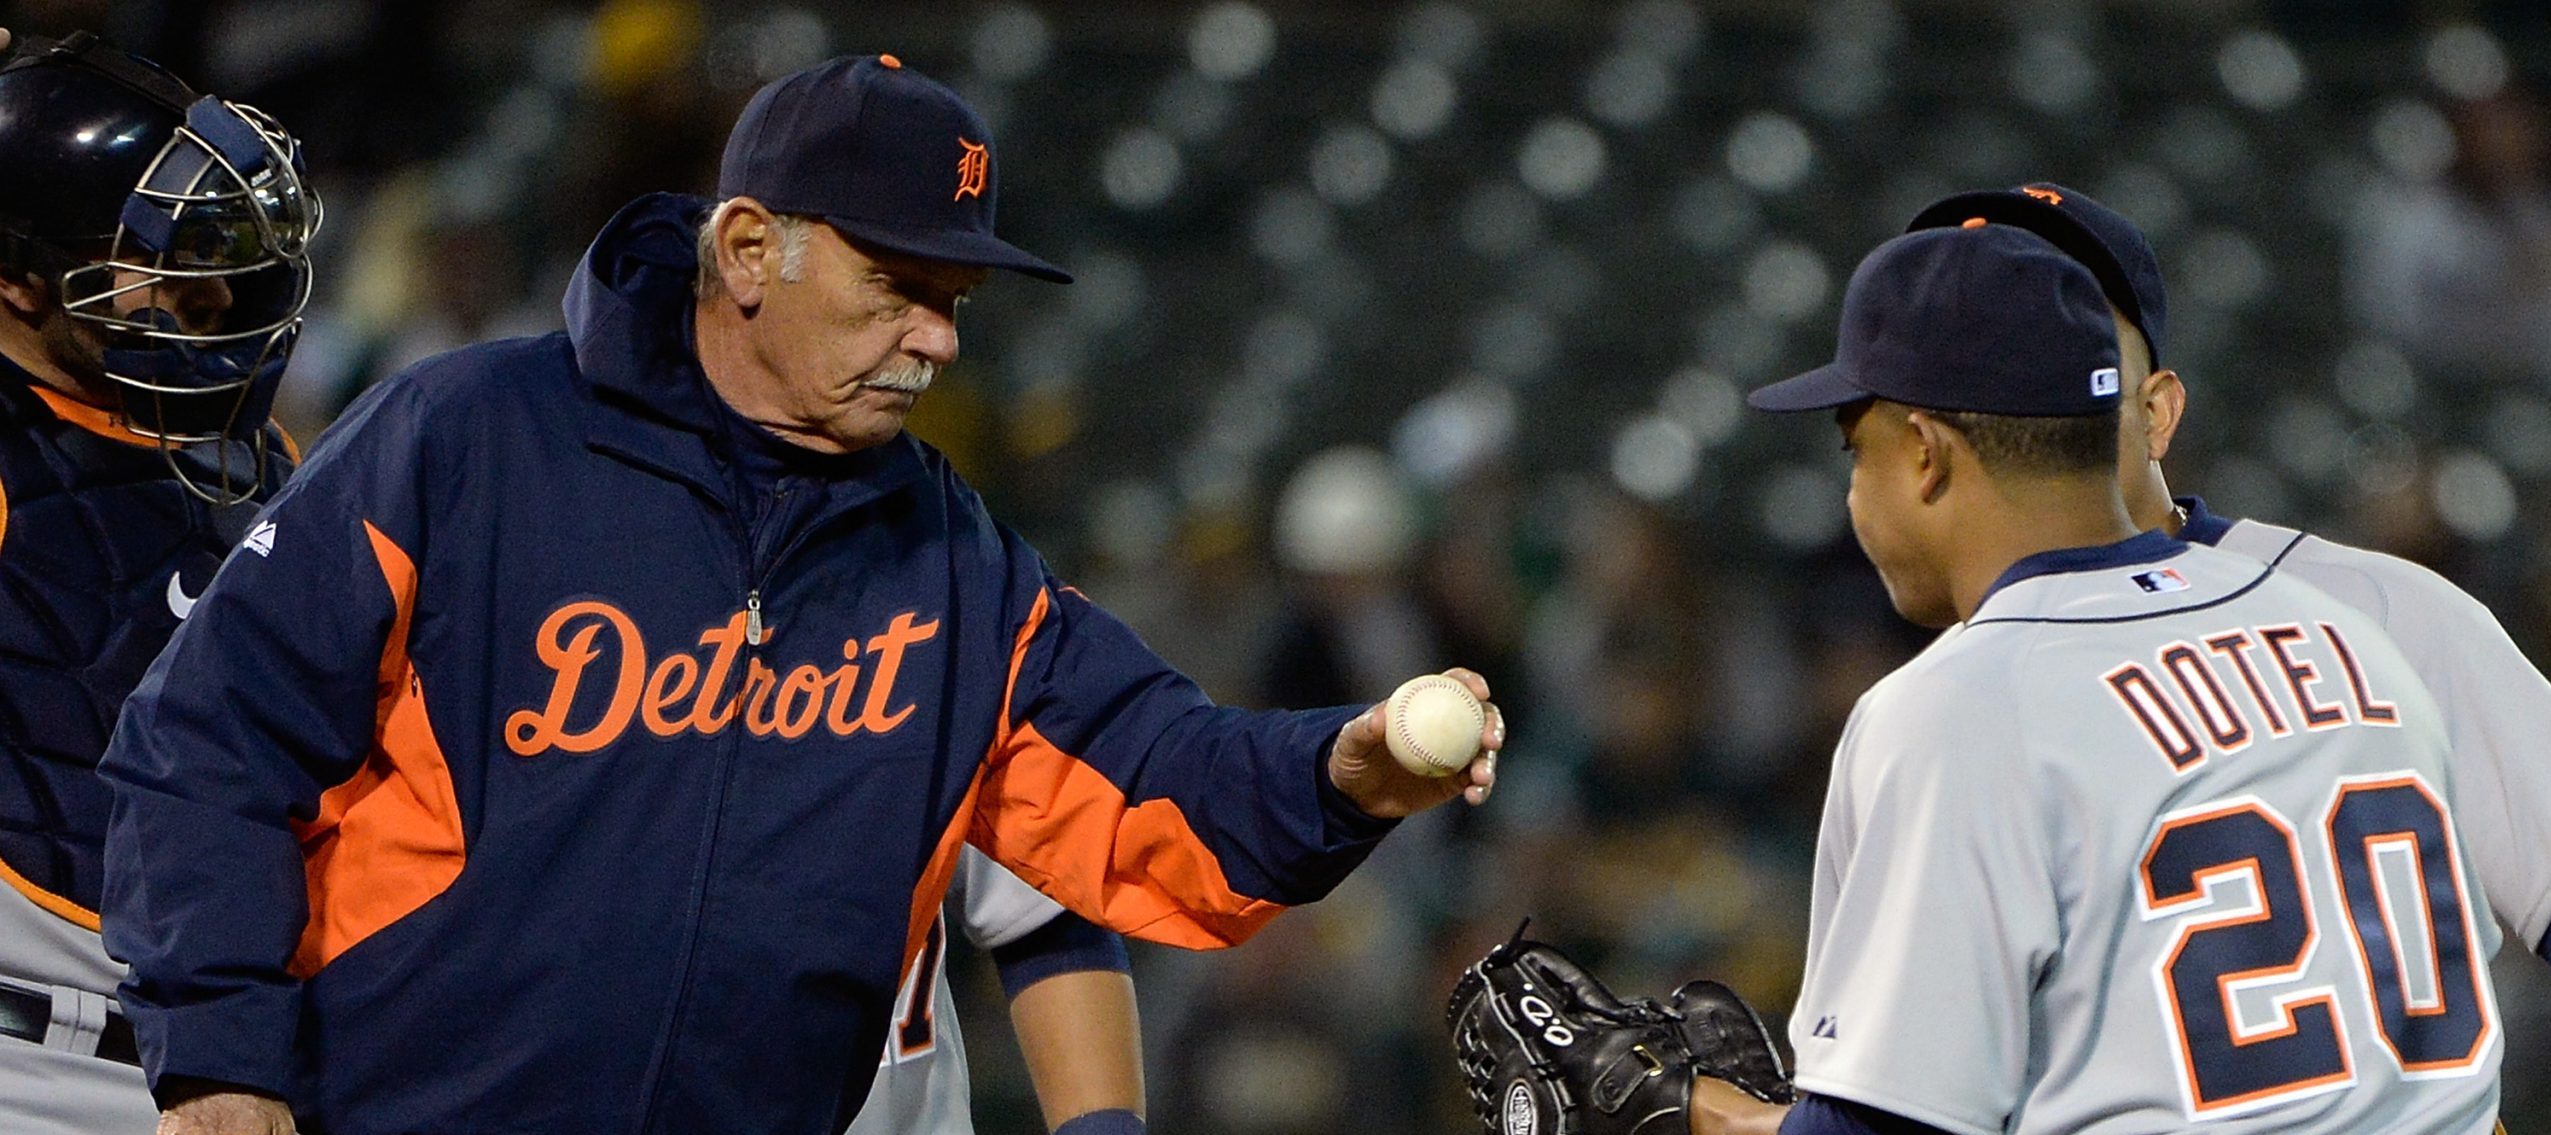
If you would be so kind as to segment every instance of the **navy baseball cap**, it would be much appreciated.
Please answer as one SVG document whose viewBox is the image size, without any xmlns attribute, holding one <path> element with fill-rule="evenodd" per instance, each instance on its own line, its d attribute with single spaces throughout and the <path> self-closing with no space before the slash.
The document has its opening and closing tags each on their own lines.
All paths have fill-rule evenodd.
<svg viewBox="0 0 2551 1135">
<path fill-rule="evenodd" d="M 1891 239 L 1865 258 L 1852 276 L 1844 300 L 1835 362 L 1749 393 L 1748 402 L 1757 409 L 1788 412 L 1828 409 L 1876 397 L 1926 409 L 2017 416 L 2082 416 L 2105 412 L 2117 404 L 2120 390 L 2119 353 L 2114 322 L 2093 273 L 2046 240 L 2018 227 L 1990 225 L 1920 230 Z"/>
<path fill-rule="evenodd" d="M 2159 367 L 2168 312 L 2158 258 L 2144 233 L 2128 219 L 2082 192 L 2049 182 L 2037 182 L 2011 189 L 1963 192 L 1924 207 L 1908 226 L 1908 231 L 1968 224 L 1979 218 L 1988 223 L 2013 225 L 2036 233 L 2091 269 L 2108 299 L 2144 335 L 2155 367 Z"/>
<path fill-rule="evenodd" d="M 986 122 L 951 89 L 908 68 L 892 55 L 843 56 L 779 79 L 758 90 L 739 117 L 724 150 L 717 189 L 721 197 L 750 196 L 776 212 L 818 216 L 850 236 L 889 250 L 932 260 L 1005 269 L 1060 283 L 1072 281 L 1066 272 L 994 235 L 998 163 Z"/>
</svg>

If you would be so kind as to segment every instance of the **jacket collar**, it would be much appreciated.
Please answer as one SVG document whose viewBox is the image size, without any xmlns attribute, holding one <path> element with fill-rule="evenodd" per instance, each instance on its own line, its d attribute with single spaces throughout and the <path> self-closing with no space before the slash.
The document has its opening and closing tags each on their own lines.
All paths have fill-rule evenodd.
<svg viewBox="0 0 2551 1135">
<path fill-rule="evenodd" d="M 683 483 L 723 507 L 734 509 L 718 403 L 698 363 L 692 339 L 693 285 L 696 269 L 695 232 L 712 204 L 704 198 L 659 193 L 642 196 L 623 208 L 596 237 L 570 283 L 562 304 L 577 367 L 591 393 L 585 419 L 588 446 Z M 828 512 L 856 507 L 913 484 L 925 473 L 920 444 L 907 433 L 832 467 L 827 478 Z"/>
</svg>

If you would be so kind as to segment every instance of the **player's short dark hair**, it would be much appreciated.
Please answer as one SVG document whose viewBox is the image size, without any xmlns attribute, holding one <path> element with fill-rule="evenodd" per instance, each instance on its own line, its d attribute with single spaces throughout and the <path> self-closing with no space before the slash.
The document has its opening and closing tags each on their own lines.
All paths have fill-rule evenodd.
<svg viewBox="0 0 2551 1135">
<path fill-rule="evenodd" d="M 2079 416 L 2018 416 L 1963 412 L 1931 411 L 1933 415 L 1964 434 L 1987 470 L 2028 475 L 2063 475 L 2089 473 L 2114 468 L 2118 460 L 2120 416 L 2114 403 L 2101 413 Z"/>
</svg>

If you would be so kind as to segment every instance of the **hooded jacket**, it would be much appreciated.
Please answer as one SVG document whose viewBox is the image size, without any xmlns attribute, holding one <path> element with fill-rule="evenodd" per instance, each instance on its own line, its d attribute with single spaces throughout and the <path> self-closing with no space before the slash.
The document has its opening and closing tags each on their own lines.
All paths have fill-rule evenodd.
<svg viewBox="0 0 2551 1135">
<path fill-rule="evenodd" d="M 1198 949 L 1238 943 L 1280 910 L 1326 893 L 1389 827 L 1358 812 L 1326 780 L 1326 748 L 1353 710 L 1255 714 L 1219 707 L 1047 567 L 927 446 L 905 434 L 790 487 L 821 498 L 754 540 L 727 466 L 717 404 L 688 343 L 693 230 L 707 202 L 656 194 L 627 206 L 597 238 L 568 291 L 566 333 L 473 346 L 418 364 L 359 399 L 229 559 L 130 701 L 103 767 L 118 797 L 107 849 L 106 942 L 133 970 L 122 993 L 152 1078 L 195 1076 L 287 1095 L 307 1129 L 346 1135 L 767 1132 L 830 1135 L 865 1092 L 905 964 L 927 930 L 966 841 L 1092 921 L 1129 935 Z"/>
</svg>

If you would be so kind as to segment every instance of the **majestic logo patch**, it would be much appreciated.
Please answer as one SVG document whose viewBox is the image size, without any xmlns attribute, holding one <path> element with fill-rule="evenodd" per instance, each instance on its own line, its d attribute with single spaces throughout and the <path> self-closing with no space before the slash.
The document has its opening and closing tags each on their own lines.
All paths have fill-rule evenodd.
<svg viewBox="0 0 2551 1135">
<path fill-rule="evenodd" d="M 969 196 L 980 197 L 985 186 L 988 173 L 988 147 L 960 137 L 959 142 L 963 152 L 958 163 L 958 184 L 952 200 L 961 200 Z"/>
<path fill-rule="evenodd" d="M 1503 1135 L 1537 1135 L 1538 1118 L 1529 1089 L 1525 1083 L 1519 1080 L 1511 1085 L 1505 1099 L 1502 1120 Z"/>
<path fill-rule="evenodd" d="M 261 520 L 249 531 L 242 541 L 242 546 L 261 557 L 270 556 L 274 546 L 277 530 L 276 522 L 272 520 Z"/>
<path fill-rule="evenodd" d="M 1827 1015 L 1820 1018 L 1811 1031 L 1811 1037 L 1830 1040 L 1838 1039 L 1837 1016 Z"/>
<path fill-rule="evenodd" d="M 532 758 L 554 749 L 575 754 L 596 751 L 620 739 L 634 723 L 658 738 L 672 738 L 690 731 L 713 736 L 738 723 L 751 735 L 795 740 L 821 726 L 836 736 L 883 735 L 901 728 L 918 709 L 913 703 L 894 706 L 896 687 L 909 650 L 937 638 L 941 621 L 917 622 L 914 612 L 898 613 L 877 636 L 840 642 L 841 663 L 828 670 L 808 662 L 781 673 L 758 657 L 745 657 L 748 613 L 740 612 L 697 636 L 698 652 L 677 649 L 653 658 L 633 618 L 611 604 L 589 600 L 566 603 L 548 615 L 534 635 L 537 658 L 552 672 L 551 687 L 541 707 L 519 709 L 505 719 L 505 742 L 515 755 Z M 607 700 L 578 696 L 588 678 L 608 691 Z"/>
<path fill-rule="evenodd" d="M 2130 578 L 2146 593 L 2169 593 L 2187 590 L 2191 585 L 2176 569 L 2163 568 L 2136 574 Z"/>
</svg>

